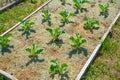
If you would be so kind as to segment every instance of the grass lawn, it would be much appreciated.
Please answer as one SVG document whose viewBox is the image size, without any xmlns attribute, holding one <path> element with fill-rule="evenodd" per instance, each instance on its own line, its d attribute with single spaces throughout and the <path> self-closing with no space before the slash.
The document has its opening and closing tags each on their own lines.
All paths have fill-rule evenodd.
<svg viewBox="0 0 120 80">
<path fill-rule="evenodd" d="M 113 33 L 111 38 L 109 35 L 103 44 L 98 54 L 96 59 L 95 60 L 88 69 L 84 76 L 83 75 L 83 79 L 81 80 L 120 80 L 120 61 L 119 63 L 120 59 L 120 44 L 119 46 L 120 42 L 120 16 L 118 20 L 116 23 L 113 27 L 112 31 Z"/>
<path fill-rule="evenodd" d="M 19 4 L 14 6 L 11 8 L 4 11 L 0 13 L 0 34 L 1 34 L 7 30 L 18 22 L 18 18 L 24 18 L 25 17 L 35 10 L 42 4 L 46 1 L 48 0 L 37 0 L 39 1 L 35 4 L 33 4 L 29 1 L 31 0 L 27 0 Z"/>
</svg>

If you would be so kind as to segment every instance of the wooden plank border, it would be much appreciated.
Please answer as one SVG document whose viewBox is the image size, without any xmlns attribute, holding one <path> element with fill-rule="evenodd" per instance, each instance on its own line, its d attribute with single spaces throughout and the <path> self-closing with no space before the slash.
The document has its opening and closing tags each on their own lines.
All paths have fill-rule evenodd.
<svg viewBox="0 0 120 80">
<path fill-rule="evenodd" d="M 1 74 L 8 78 L 12 80 L 19 80 L 17 79 L 10 74 L 2 70 L 0 70 L 0 74 Z"/>
<path fill-rule="evenodd" d="M 96 57 L 97 53 L 101 47 L 102 43 L 103 42 L 100 42 L 96 47 L 91 55 L 81 70 L 76 79 L 76 80 L 80 80 L 84 74 L 86 70 L 94 59 Z M 113 21 L 110 25 L 107 31 L 104 35 L 101 40 L 102 41 L 104 41 L 111 30 L 113 26 L 119 17 L 120 16 L 120 12 L 119 12 L 116 17 L 115 17 Z"/>
<path fill-rule="evenodd" d="M 6 9 L 7 8 L 19 3 L 23 1 L 24 0 L 18 0 L 14 1 L 10 3 L 9 3 L 6 5 L 0 8 L 0 12 Z"/>
</svg>

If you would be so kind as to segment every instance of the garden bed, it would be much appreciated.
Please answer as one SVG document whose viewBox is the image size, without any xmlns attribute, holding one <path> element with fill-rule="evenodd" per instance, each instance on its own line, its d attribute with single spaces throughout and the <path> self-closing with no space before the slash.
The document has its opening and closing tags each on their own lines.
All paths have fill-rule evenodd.
<svg viewBox="0 0 120 80">
<path fill-rule="evenodd" d="M 100 3 L 99 0 L 93 1 L 91 1 L 83 6 L 89 11 L 81 13 L 81 11 L 77 16 L 70 19 L 71 21 L 71 23 L 65 24 L 66 25 L 60 28 L 61 30 L 65 30 L 65 34 L 61 35 L 60 38 L 61 40 L 62 38 L 63 44 L 59 46 L 58 47 L 55 43 L 51 44 L 47 44 L 51 41 L 52 37 L 51 36 L 45 29 L 49 27 L 52 28 L 55 28 L 61 25 L 61 18 L 59 14 L 60 12 L 64 10 L 68 10 L 70 12 L 75 12 L 75 9 L 73 8 L 73 4 L 72 0 L 67 0 L 67 4 L 64 6 L 60 4 L 62 3 L 58 0 L 54 0 L 47 6 L 43 8 L 45 9 L 49 9 L 51 13 L 51 21 L 52 25 L 50 26 L 46 23 L 41 24 L 42 22 L 42 15 L 41 11 L 39 11 L 31 17 L 28 19 L 35 23 L 32 29 L 34 29 L 36 33 L 31 33 L 30 37 L 27 40 L 26 37 L 21 35 L 23 33 L 18 30 L 22 28 L 20 27 L 18 27 L 9 33 L 13 34 L 11 35 L 13 36 L 9 39 L 11 40 L 7 52 L 0 52 L 0 69 L 10 73 L 20 80 L 27 80 L 25 79 L 32 80 L 41 80 L 39 79 L 46 80 L 52 80 L 49 73 L 50 60 L 55 59 L 59 60 L 62 63 L 67 63 L 68 65 L 68 72 L 67 74 L 69 78 L 67 79 L 72 80 L 74 80 L 77 76 L 79 72 L 86 62 L 97 45 L 100 41 L 101 38 L 107 30 L 113 20 L 120 10 L 118 2 L 114 3 L 110 3 L 109 14 L 107 18 L 102 17 L 104 16 L 99 16 L 100 12 L 100 10 L 98 6 L 99 3 L 104 4 L 105 4 L 104 0 L 100 0 L 102 1 Z M 40 56 L 39 56 L 38 60 L 31 60 L 29 57 L 29 55 L 26 51 L 25 53 L 25 48 L 31 47 L 34 43 L 38 44 L 39 48 L 44 48 L 44 53 Z M 87 39 L 87 42 L 84 46 L 83 44 L 77 53 L 72 47 L 72 42 L 69 40 L 70 36 L 75 36 L 76 33 L 80 33 L 83 37 Z M 92 19 L 95 19 L 99 21 L 99 25 L 97 29 L 92 31 L 94 32 L 92 33 L 88 30 L 84 30 L 83 26 L 85 22 L 83 18 L 88 17 Z M 60 78 L 57 74 L 54 78 L 54 80 L 59 80 Z"/>
</svg>

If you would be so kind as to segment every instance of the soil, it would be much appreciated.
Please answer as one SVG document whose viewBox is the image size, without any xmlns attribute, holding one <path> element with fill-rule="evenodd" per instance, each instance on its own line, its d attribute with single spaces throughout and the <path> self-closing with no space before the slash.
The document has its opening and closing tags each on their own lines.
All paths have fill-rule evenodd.
<svg viewBox="0 0 120 80">
<path fill-rule="evenodd" d="M 98 6 L 99 3 L 104 4 L 108 2 L 106 1 L 105 3 L 104 0 L 95 0 L 97 1 L 92 0 L 87 4 L 84 5 L 85 9 L 86 7 L 88 11 L 83 13 L 79 12 L 76 17 L 71 17 L 70 19 L 71 23 L 65 24 L 66 25 L 60 28 L 61 30 L 65 30 L 66 33 L 60 36 L 60 39 L 62 39 L 63 43 L 61 46 L 57 46 L 55 43 L 51 44 L 47 44 L 51 41 L 52 38 L 50 34 L 45 30 L 48 27 L 53 28 L 53 29 L 60 26 L 61 24 L 61 18 L 59 14 L 61 11 L 66 10 L 73 13 L 75 12 L 75 8 L 74 10 L 73 5 L 72 0 L 67 0 L 67 4 L 65 6 L 61 5 L 61 4 L 60 0 L 54 0 L 47 6 L 43 8 L 45 9 L 49 9 L 51 12 L 51 19 L 52 25 L 50 26 L 46 23 L 41 24 L 42 22 L 42 15 L 41 11 L 39 11 L 30 18 L 28 19 L 30 20 L 34 22 L 35 22 L 32 29 L 36 31 L 36 33 L 31 33 L 28 39 L 25 38 L 27 37 L 20 35 L 23 33 L 18 30 L 21 29 L 21 25 L 9 33 L 13 34 L 11 35 L 13 36 L 9 39 L 11 40 L 8 48 L 7 52 L 2 53 L 1 51 L 0 54 L 0 69 L 12 74 L 14 76 L 20 80 L 67 80 L 75 80 L 75 79 L 83 66 L 99 42 L 101 37 L 102 37 L 107 30 L 113 20 L 120 10 L 120 8 L 119 4 L 116 0 L 116 3 L 110 3 L 109 14 L 107 18 L 102 17 L 104 16 L 99 16 L 100 12 L 100 10 Z M 54 79 L 51 78 L 49 72 L 50 60 L 53 60 L 51 59 L 56 59 L 60 61 L 62 63 L 66 63 L 69 65 L 69 69 L 67 74 L 69 78 L 65 78 L 65 79 L 62 78 L 57 75 L 55 75 Z M 87 39 L 87 43 L 81 46 L 81 47 L 78 53 L 76 53 L 74 49 L 71 47 L 72 43 L 69 39 L 70 36 L 75 36 L 75 33 L 80 33 L 83 37 Z M 34 43 L 37 43 L 39 47 L 40 48 L 44 48 L 44 52 L 43 54 L 39 56 L 38 60 L 31 60 L 29 57 L 29 55 L 26 51 L 25 53 L 25 48 L 31 48 Z M 93 30 L 93 33 L 92 33 L 88 30 L 84 30 L 83 26 L 85 22 L 83 18 L 88 17 L 92 19 L 98 20 L 100 23 L 97 30 Z"/>
</svg>

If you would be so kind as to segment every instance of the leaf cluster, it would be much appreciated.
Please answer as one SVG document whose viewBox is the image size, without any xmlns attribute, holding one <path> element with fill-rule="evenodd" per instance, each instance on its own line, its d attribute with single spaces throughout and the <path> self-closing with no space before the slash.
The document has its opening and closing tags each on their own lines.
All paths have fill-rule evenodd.
<svg viewBox="0 0 120 80">
<path fill-rule="evenodd" d="M 60 14 L 61 18 L 62 16 L 62 21 L 66 23 L 70 22 L 69 21 L 69 18 L 77 15 L 75 13 L 71 13 L 66 10 L 65 11 L 61 11 Z"/>
<path fill-rule="evenodd" d="M 9 37 L 13 35 L 10 34 L 6 34 L 5 36 L 0 36 L 0 44 L 2 47 L 6 47 L 10 41 L 9 38 Z"/>
<path fill-rule="evenodd" d="M 24 49 L 26 50 L 26 52 L 30 53 L 32 58 L 37 58 L 38 56 L 38 55 L 42 54 L 44 49 L 39 49 L 38 51 L 37 47 L 38 49 L 38 45 L 37 44 L 33 44 L 33 47 L 31 49 L 29 48 Z"/>
<path fill-rule="evenodd" d="M 50 71 L 51 76 L 55 76 L 53 75 L 58 74 L 60 75 L 65 74 L 68 70 L 68 65 L 65 63 L 61 64 L 58 60 L 51 60 L 51 63 L 53 64 L 51 64 L 49 69 Z"/>
<path fill-rule="evenodd" d="M 73 43 L 74 45 L 72 46 L 76 49 L 80 48 L 81 45 L 87 42 L 87 40 L 83 38 L 82 37 L 79 33 L 76 33 L 76 38 L 72 36 L 69 38 Z"/>
<path fill-rule="evenodd" d="M 47 30 L 51 35 L 53 37 L 53 41 L 57 40 L 59 36 L 65 33 L 65 31 L 63 29 L 61 32 L 59 27 L 55 29 L 54 30 L 50 28 L 46 28 L 46 32 Z"/>
</svg>

